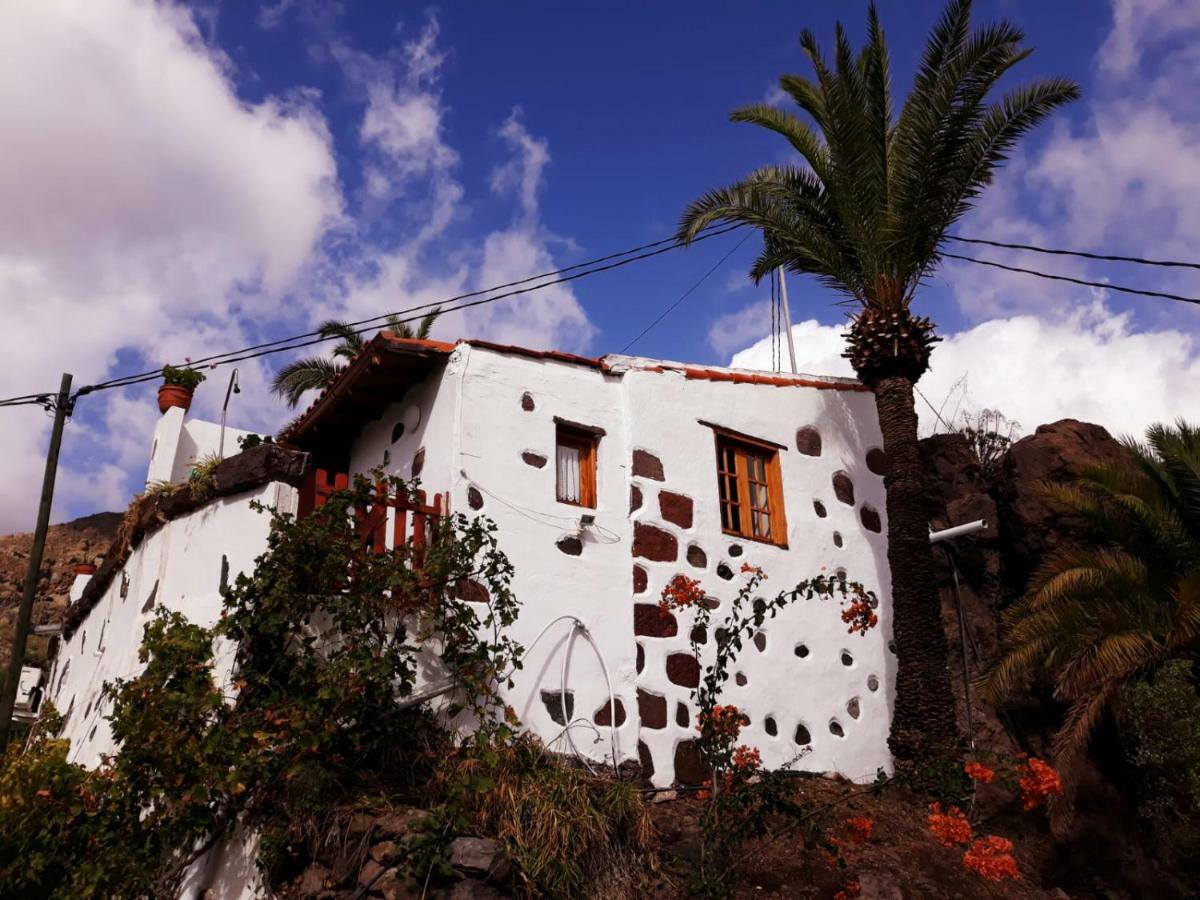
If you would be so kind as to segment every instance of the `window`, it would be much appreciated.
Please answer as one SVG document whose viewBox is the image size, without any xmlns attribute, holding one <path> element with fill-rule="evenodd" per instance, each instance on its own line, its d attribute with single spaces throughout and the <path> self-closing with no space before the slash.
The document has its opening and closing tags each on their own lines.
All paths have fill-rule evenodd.
<svg viewBox="0 0 1200 900">
<path fill-rule="evenodd" d="M 556 496 L 558 501 L 591 509 L 596 506 L 596 451 L 598 435 L 595 431 L 559 423 L 557 427 L 556 454 Z"/>
<path fill-rule="evenodd" d="M 722 530 L 726 533 L 785 546 L 787 533 L 777 447 L 750 439 L 718 432 L 716 438 L 719 495 Z"/>
</svg>

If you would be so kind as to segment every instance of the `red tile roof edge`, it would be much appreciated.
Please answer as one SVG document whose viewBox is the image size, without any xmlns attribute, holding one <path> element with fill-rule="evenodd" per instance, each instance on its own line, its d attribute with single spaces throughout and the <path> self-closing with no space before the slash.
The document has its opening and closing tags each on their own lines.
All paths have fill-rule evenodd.
<svg viewBox="0 0 1200 900">
<path fill-rule="evenodd" d="M 459 343 L 503 353 L 523 356 L 538 359 L 543 359 L 587 366 L 593 368 L 600 369 L 604 368 L 603 358 L 588 357 L 559 351 L 551 351 L 535 350 L 514 345 L 508 345 L 477 339 L 461 339 Z"/>
<path fill-rule="evenodd" d="M 705 368 L 687 366 L 683 369 L 686 379 L 718 381 L 785 387 L 794 386 L 857 392 L 870 392 L 870 387 L 855 381 L 825 381 L 811 378 L 743 372 L 723 371 Z"/>
</svg>

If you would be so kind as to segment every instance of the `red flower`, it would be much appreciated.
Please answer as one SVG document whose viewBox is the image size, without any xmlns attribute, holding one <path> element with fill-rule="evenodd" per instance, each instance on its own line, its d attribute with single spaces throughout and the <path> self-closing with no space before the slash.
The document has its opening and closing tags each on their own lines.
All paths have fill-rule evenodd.
<svg viewBox="0 0 1200 900">
<path fill-rule="evenodd" d="M 932 803 L 930 807 L 928 822 L 931 833 L 944 847 L 952 847 L 956 845 L 966 844 L 971 840 L 972 834 L 971 826 L 963 812 L 956 807 L 952 807 L 943 814 L 940 803 Z"/>
<path fill-rule="evenodd" d="M 740 745 L 734 749 L 732 757 L 732 766 L 741 773 L 744 774 L 757 769 L 761 767 L 761 756 L 758 749 L 749 747 L 744 745 Z"/>
<path fill-rule="evenodd" d="M 965 765 L 964 769 L 966 774 L 974 781 L 984 783 L 993 783 L 995 776 L 995 771 L 980 762 L 972 762 Z"/>
<path fill-rule="evenodd" d="M 1014 845 L 1010 840 L 993 835 L 975 840 L 963 856 L 963 863 L 966 868 L 977 873 L 983 878 L 990 881 L 999 881 L 1006 877 L 1015 880 L 1019 879 L 1019 871 L 1015 860 L 1011 854 Z"/>
<path fill-rule="evenodd" d="M 750 573 L 761 578 L 761 579 L 766 580 L 767 578 L 766 574 L 760 567 L 754 566 L 747 562 L 744 562 L 741 567 L 741 571 L 743 574 Z"/>
<path fill-rule="evenodd" d="M 705 595 L 700 586 L 699 580 L 689 578 L 682 574 L 676 574 L 663 589 L 659 606 L 663 612 L 667 612 L 672 608 L 679 609 L 689 607 L 703 599 Z"/>
<path fill-rule="evenodd" d="M 865 635 L 867 631 L 875 627 L 878 623 L 878 617 L 867 600 L 856 600 L 841 612 L 842 622 L 849 624 L 848 633 L 857 633 Z"/>
<path fill-rule="evenodd" d="M 834 896 L 834 900 L 849 900 L 860 895 L 861 891 L 861 884 L 857 881 L 850 881 L 839 891 Z"/>
<path fill-rule="evenodd" d="M 743 717 L 739 709 L 732 705 L 720 705 L 714 707 L 710 715 L 701 711 L 697 718 L 697 727 L 702 735 L 709 734 L 715 737 L 733 740 L 737 738 L 743 723 Z"/>
<path fill-rule="evenodd" d="M 1051 794 L 1061 795 L 1063 791 L 1061 781 L 1055 769 L 1043 761 L 1034 757 L 1029 757 L 1019 778 L 1019 784 L 1022 795 L 1022 808 L 1028 812 L 1045 804 Z"/>
<path fill-rule="evenodd" d="M 845 823 L 848 831 L 848 836 L 851 843 L 857 845 L 861 845 L 869 841 L 873 833 L 874 822 L 871 818 L 864 816 L 848 818 Z"/>
</svg>

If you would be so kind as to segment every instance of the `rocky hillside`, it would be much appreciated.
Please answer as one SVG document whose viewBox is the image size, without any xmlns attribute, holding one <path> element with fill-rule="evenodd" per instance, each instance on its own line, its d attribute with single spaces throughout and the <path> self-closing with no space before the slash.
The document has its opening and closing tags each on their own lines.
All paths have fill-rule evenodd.
<svg viewBox="0 0 1200 900">
<path fill-rule="evenodd" d="M 60 620 L 67 605 L 68 592 L 73 579 L 73 564 L 80 562 L 93 562 L 106 551 L 115 534 L 122 517 L 122 513 L 106 512 L 92 515 L 49 528 L 32 622 L 38 624 Z M 12 629 L 24 582 L 32 540 L 31 534 L 0 535 L 0 665 L 7 665 Z M 46 639 L 30 638 L 29 660 L 34 663 L 41 662 L 46 649 Z"/>
</svg>

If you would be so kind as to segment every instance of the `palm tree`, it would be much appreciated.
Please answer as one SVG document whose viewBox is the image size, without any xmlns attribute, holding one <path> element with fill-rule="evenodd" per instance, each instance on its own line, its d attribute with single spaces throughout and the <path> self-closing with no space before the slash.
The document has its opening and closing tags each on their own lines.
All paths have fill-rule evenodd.
<svg viewBox="0 0 1200 900">
<path fill-rule="evenodd" d="M 319 325 L 317 331 L 321 337 L 340 339 L 332 352 L 332 357 L 312 356 L 289 363 L 277 372 L 272 384 L 272 391 L 285 398 L 290 408 L 295 408 L 306 391 L 327 387 L 361 353 L 367 342 L 351 324 L 336 320 L 329 320 Z M 388 315 L 386 330 L 403 339 L 426 339 L 442 310 L 439 305 L 422 317 L 416 329 L 395 315 Z"/>
<path fill-rule="evenodd" d="M 959 745 L 947 666 L 917 441 L 913 385 L 926 370 L 934 337 L 932 321 L 910 311 L 916 290 L 937 266 L 948 229 L 968 210 L 1019 138 L 1056 109 L 1079 96 L 1077 84 L 1056 77 L 1012 90 L 996 103 L 986 101 L 999 79 L 1030 54 L 1020 30 L 1004 22 L 970 30 L 970 0 L 951 0 L 929 38 L 912 88 L 898 116 L 893 115 L 888 51 L 874 6 L 869 7 L 867 42 L 857 57 L 839 23 L 832 68 L 808 30 L 799 39 L 816 79 L 784 74 L 778 83 L 813 123 L 770 105 L 757 104 L 734 111 L 732 121 L 755 124 L 785 137 L 804 164 L 764 166 L 733 186 L 711 191 L 686 209 L 677 236 L 686 242 L 715 221 L 747 224 L 762 231 L 763 246 L 749 273 L 757 282 L 777 267 L 813 275 L 854 304 L 846 354 L 861 379 L 874 390 L 889 472 L 887 479 L 888 558 L 891 570 L 898 673 L 890 745 L 898 764 L 908 769 L 929 758 L 955 754 Z"/>
<path fill-rule="evenodd" d="M 1154 425 L 1147 430 L 1145 445 L 1127 439 L 1128 459 L 1092 469 L 1076 484 L 1043 486 L 1044 493 L 1089 523 L 1091 535 L 1083 544 L 1058 548 L 1046 556 L 1032 578 L 1023 598 L 1006 612 L 1004 654 L 982 680 L 985 695 L 996 702 L 1014 694 L 1031 675 L 1044 674 L 1050 677 L 1056 698 L 1069 706 L 1054 742 L 1055 761 L 1068 779 L 1085 749 L 1092 730 L 1126 683 L 1154 672 L 1172 658 L 1200 661 L 1200 430 L 1181 421 L 1174 426 Z"/>
</svg>

